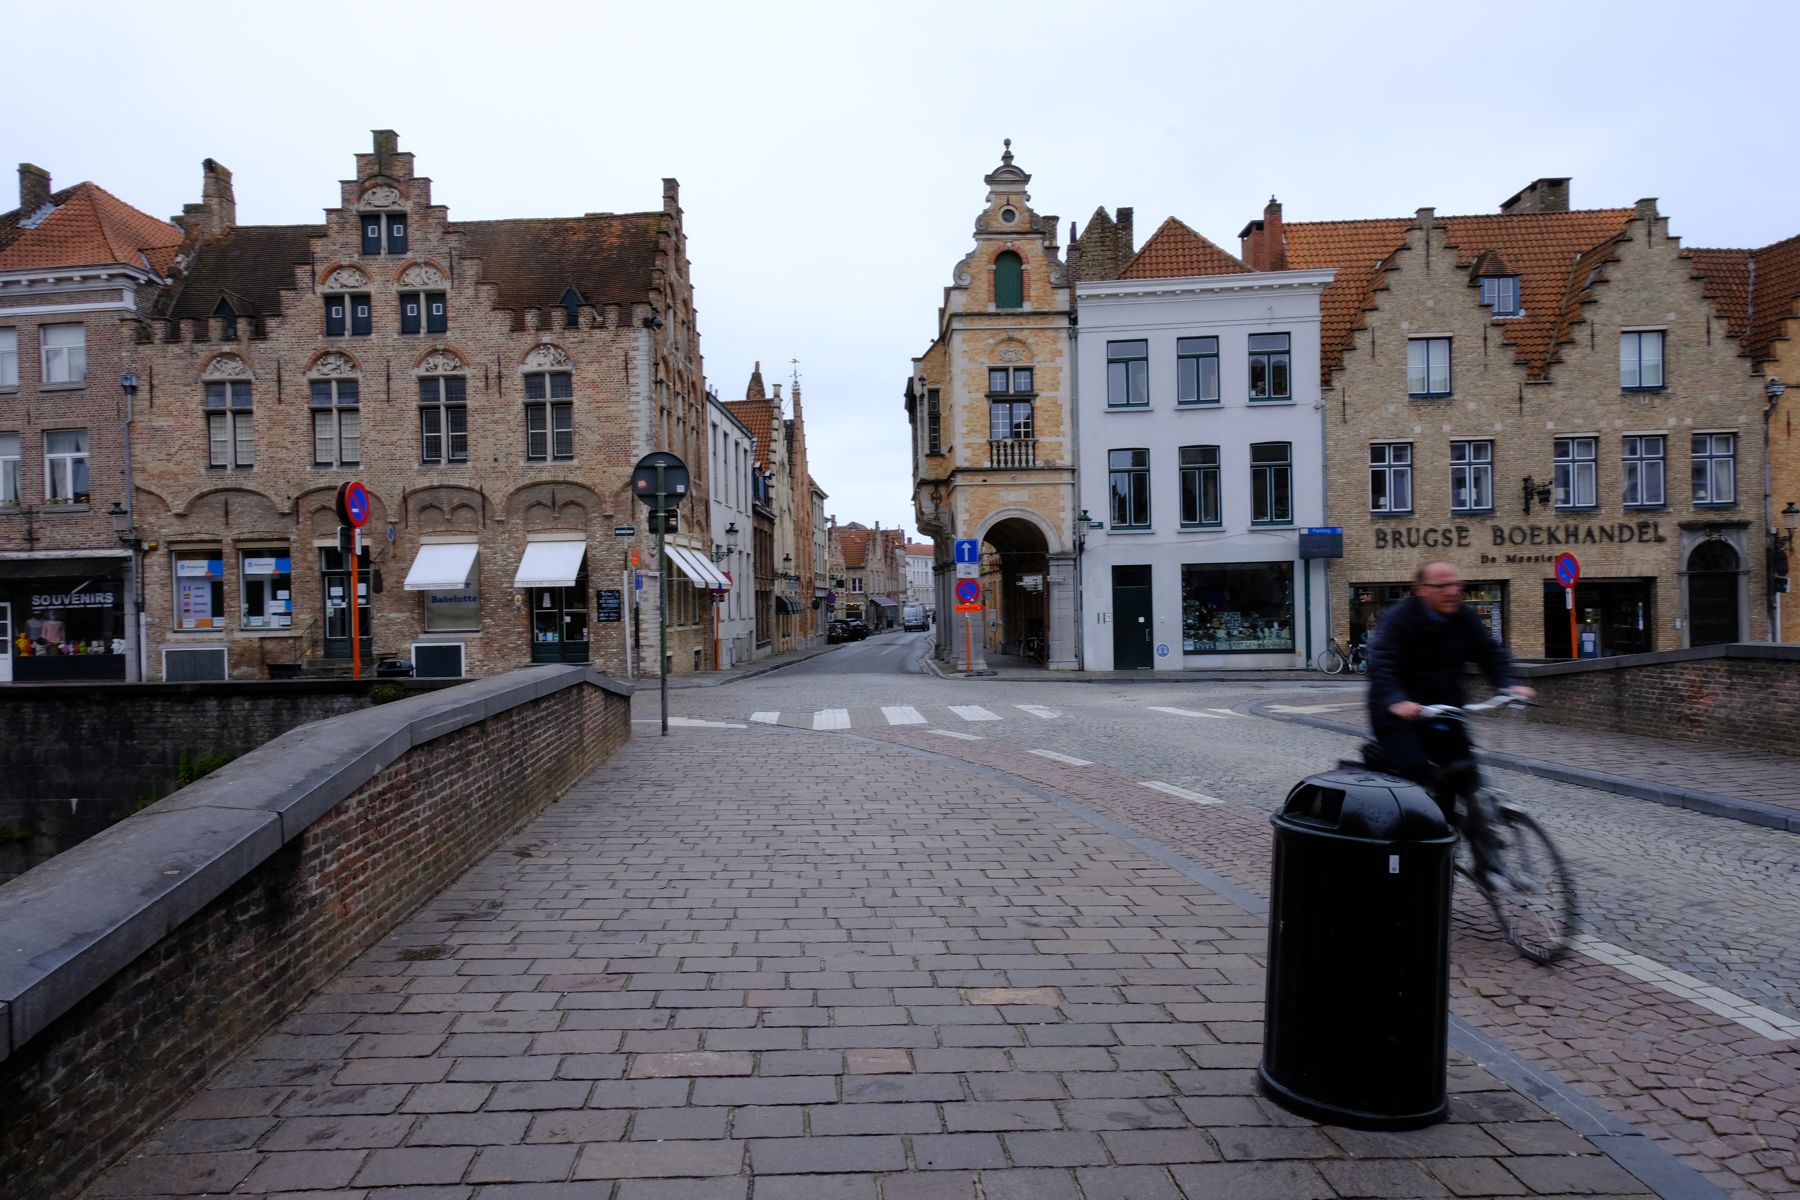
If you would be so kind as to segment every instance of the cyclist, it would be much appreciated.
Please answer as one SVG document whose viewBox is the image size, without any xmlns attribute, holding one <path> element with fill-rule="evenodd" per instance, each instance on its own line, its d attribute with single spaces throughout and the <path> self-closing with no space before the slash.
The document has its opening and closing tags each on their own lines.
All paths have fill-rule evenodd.
<svg viewBox="0 0 1800 1200">
<path fill-rule="evenodd" d="M 1462 580 L 1455 564 L 1430 560 L 1416 570 L 1411 594 L 1384 613 L 1369 643 L 1369 719 L 1372 732 L 1387 758 L 1387 768 L 1429 788 L 1448 817 L 1453 814 L 1455 796 L 1472 790 L 1477 774 L 1468 740 L 1458 724 L 1420 722 L 1422 705 L 1465 703 L 1461 679 L 1466 664 L 1477 664 L 1497 689 L 1531 699 L 1536 691 L 1518 682 L 1509 654 L 1462 599 Z M 1479 869 L 1492 875 L 1485 860 L 1483 830 L 1468 831 Z"/>
</svg>

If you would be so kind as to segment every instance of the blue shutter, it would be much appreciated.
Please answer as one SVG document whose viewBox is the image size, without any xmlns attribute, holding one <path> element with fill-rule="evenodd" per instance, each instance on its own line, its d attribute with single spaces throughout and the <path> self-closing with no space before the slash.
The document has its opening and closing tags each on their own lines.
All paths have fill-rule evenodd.
<svg viewBox="0 0 1800 1200">
<path fill-rule="evenodd" d="M 366 215 L 359 218 L 361 230 L 361 246 L 363 255 L 379 255 L 382 251 L 382 240 L 381 236 L 382 218 L 378 215 Z"/>
<path fill-rule="evenodd" d="M 341 296 L 331 296 L 325 301 L 326 318 L 325 333 L 326 337 L 341 337 L 345 335 L 345 309 L 348 298 Z"/>
<path fill-rule="evenodd" d="M 366 336 L 372 334 L 371 300 L 368 295 L 358 295 L 348 298 L 352 308 L 351 323 L 351 334 L 361 336 Z"/>
<path fill-rule="evenodd" d="M 447 331 L 447 310 L 446 295 L 442 293 L 426 293 L 423 298 L 426 308 L 426 330 L 431 333 L 442 333 Z"/>
<path fill-rule="evenodd" d="M 387 250 L 388 254 L 403 254 L 407 252 L 408 238 L 406 217 L 400 216 L 391 216 L 388 220 L 388 229 Z"/>
<path fill-rule="evenodd" d="M 419 293 L 403 293 L 400 298 L 401 302 L 401 334 L 416 334 L 420 332 L 420 311 L 421 303 Z"/>
</svg>

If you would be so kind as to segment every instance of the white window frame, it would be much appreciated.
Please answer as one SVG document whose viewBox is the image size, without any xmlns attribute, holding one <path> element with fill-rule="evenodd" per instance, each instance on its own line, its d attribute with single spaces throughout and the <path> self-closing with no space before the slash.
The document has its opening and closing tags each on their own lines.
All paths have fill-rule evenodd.
<svg viewBox="0 0 1800 1200">
<path fill-rule="evenodd" d="M 15 507 L 20 504 L 20 469 L 21 435 L 15 432 L 0 434 L 0 507 Z"/>
<path fill-rule="evenodd" d="M 91 496 L 91 482 L 89 429 L 46 429 L 44 437 L 45 479 L 45 498 L 48 503 L 58 501 L 75 504 L 87 504 Z M 51 451 L 51 439 L 59 434 L 78 434 L 83 439 L 80 451 Z M 88 492 L 79 494 L 74 487 L 75 468 L 78 463 L 83 469 L 83 473 L 88 475 Z M 59 482 L 65 487 L 66 494 L 58 496 Z"/>
<path fill-rule="evenodd" d="M 1623 391 L 1656 391 L 1665 389 L 1667 373 L 1666 356 L 1667 352 L 1666 329 L 1623 330 L 1620 335 L 1620 386 Z M 1655 379 L 1646 380 L 1644 347 L 1648 344 L 1656 346 L 1654 363 Z"/>
<path fill-rule="evenodd" d="M 460 375 L 430 375 L 420 377 L 420 445 L 421 463 L 428 465 L 466 465 L 469 461 L 469 441 L 467 387 L 467 377 Z M 453 411 L 461 411 L 463 418 L 461 455 L 455 452 L 453 439 L 458 436 L 451 428 L 450 416 Z M 463 399 L 451 400 L 447 398 L 448 382 L 452 379 L 459 381 L 463 388 Z M 426 414 L 436 414 L 438 427 L 435 433 L 427 431 Z M 429 437 L 438 441 L 439 453 L 434 456 L 427 450 Z M 424 394 L 428 384 L 437 395 L 428 401 Z"/>
<path fill-rule="evenodd" d="M 309 380 L 309 402 L 311 407 L 312 465 L 316 467 L 360 466 L 361 429 L 360 378 L 335 378 L 322 380 Z M 330 458 L 320 457 L 321 417 L 327 426 L 328 441 L 333 452 Z M 342 392 L 345 383 L 356 390 L 355 402 L 345 403 Z M 329 403 L 322 403 L 316 390 L 322 386 L 328 389 Z M 345 455 L 346 445 L 353 442 L 355 449 L 352 455 Z"/>
<path fill-rule="evenodd" d="M 19 382 L 18 333 L 17 328 L 2 328 L 0 332 L 0 388 L 16 388 Z"/>
<path fill-rule="evenodd" d="M 1494 439 L 1453 439 L 1450 443 L 1450 510 L 1456 514 L 1490 513 L 1494 511 Z M 1462 477 L 1462 493 L 1470 497 L 1469 502 L 1459 504 L 1458 474 Z M 1458 457 L 1458 448 L 1462 448 L 1462 458 Z M 1479 454 L 1485 449 L 1485 458 Z M 1478 502 L 1484 496 L 1485 503 Z"/>
<path fill-rule="evenodd" d="M 1407 390 L 1410 398 L 1437 398 L 1451 395 L 1453 386 L 1452 365 L 1452 336 L 1445 334 L 1414 336 L 1408 339 L 1407 376 Z"/>
<path fill-rule="evenodd" d="M 47 385 L 69 385 L 84 384 L 86 380 L 86 328 L 81 323 L 42 325 L 39 330 L 40 339 L 41 381 Z M 77 344 L 55 346 L 51 345 L 53 336 L 66 331 L 73 331 L 79 335 Z"/>
<path fill-rule="evenodd" d="M 1698 507 L 1723 507 L 1735 505 L 1738 501 L 1737 472 L 1738 438 L 1735 431 L 1695 431 L 1690 437 L 1690 451 L 1692 467 L 1693 503 Z M 1720 484 L 1719 463 L 1729 463 L 1728 477 Z M 1704 452 L 1698 443 L 1703 437 L 1708 442 Z M 1722 453 L 1719 449 L 1721 438 L 1727 447 Z"/>
<path fill-rule="evenodd" d="M 1667 435 L 1657 434 L 1623 434 L 1621 442 L 1621 492 L 1623 507 L 1628 509 L 1665 507 L 1667 503 Z M 1654 477 L 1654 496 L 1646 484 L 1653 473 Z M 1647 452 L 1650 443 L 1654 443 L 1654 453 Z M 1654 473 L 1646 470 L 1654 463 Z M 1635 499 L 1633 492 L 1634 481 L 1636 485 Z"/>
<path fill-rule="evenodd" d="M 1369 444 L 1370 508 L 1371 513 L 1408 514 L 1414 512 L 1414 465 L 1413 444 L 1409 441 L 1376 441 Z M 1404 507 L 1395 503 L 1397 488 L 1404 490 L 1405 501 Z M 1377 480 L 1381 481 L 1382 504 L 1376 504 Z"/>
<path fill-rule="evenodd" d="M 1598 438 L 1594 435 L 1568 435 L 1556 437 L 1553 442 L 1553 504 L 1555 509 L 1577 511 L 1598 508 L 1597 471 Z"/>
<path fill-rule="evenodd" d="M 252 383 L 247 380 L 216 380 L 203 383 L 204 406 L 207 428 L 209 470 L 247 470 L 255 468 L 254 397 Z M 240 390 L 246 401 L 241 406 L 237 402 Z M 223 403 L 215 406 L 214 395 L 222 397 Z M 222 441 L 219 433 L 221 429 L 225 432 Z"/>
<path fill-rule="evenodd" d="M 567 370 L 525 372 L 524 377 L 526 396 L 524 403 L 525 429 L 525 458 L 527 462 L 569 462 L 575 459 L 573 411 L 573 373 Z M 558 375 L 569 379 L 570 395 L 561 397 L 555 396 L 552 382 Z M 534 376 L 543 380 L 543 395 L 538 397 L 529 396 L 529 382 Z M 568 434 L 568 453 L 557 453 L 557 435 L 560 431 Z M 534 432 L 543 439 L 543 453 L 534 454 L 532 448 Z M 533 430 L 533 417 L 542 415 L 542 429 Z M 559 427 L 557 417 L 567 414 L 567 429 Z"/>
<path fill-rule="evenodd" d="M 1496 318 L 1521 316 L 1519 277 L 1515 275 L 1503 276 L 1485 276 L 1480 281 L 1481 302 L 1492 309 L 1492 316 Z"/>
</svg>

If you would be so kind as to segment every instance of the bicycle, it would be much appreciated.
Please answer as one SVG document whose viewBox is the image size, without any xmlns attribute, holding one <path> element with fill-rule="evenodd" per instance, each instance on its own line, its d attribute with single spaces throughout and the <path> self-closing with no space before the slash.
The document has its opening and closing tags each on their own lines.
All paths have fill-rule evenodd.
<svg viewBox="0 0 1800 1200">
<path fill-rule="evenodd" d="M 1454 869 L 1485 895 L 1506 940 L 1533 962 L 1548 965 L 1568 955 L 1578 932 L 1578 904 L 1572 876 L 1557 846 L 1540 824 L 1503 792 L 1485 783 L 1473 761 L 1474 739 L 1467 737 L 1471 758 L 1466 767 L 1455 763 L 1446 774 L 1464 781 L 1454 800 L 1454 821 L 1459 831 Z M 1458 722 L 1467 736 L 1470 728 L 1469 715 L 1528 703 L 1520 697 L 1503 692 L 1486 701 L 1463 705 L 1424 705 L 1420 718 L 1435 722 Z"/>
<path fill-rule="evenodd" d="M 1368 667 L 1367 649 L 1365 643 L 1355 643 L 1346 652 L 1334 638 L 1329 638 L 1327 648 L 1320 652 L 1317 661 L 1318 668 L 1325 673 L 1334 675 L 1343 672 L 1347 667 L 1355 673 L 1366 674 Z"/>
</svg>

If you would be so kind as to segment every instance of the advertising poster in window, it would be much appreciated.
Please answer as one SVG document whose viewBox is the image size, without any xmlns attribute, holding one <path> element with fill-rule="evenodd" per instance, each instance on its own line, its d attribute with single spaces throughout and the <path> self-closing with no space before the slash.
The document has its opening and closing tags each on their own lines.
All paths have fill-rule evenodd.
<svg viewBox="0 0 1800 1200">
<path fill-rule="evenodd" d="M 198 557 L 185 557 L 175 560 L 177 626 L 181 629 L 210 629 L 222 624 L 224 615 L 220 608 L 222 597 L 223 560 Z"/>
</svg>

